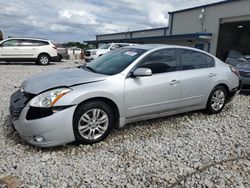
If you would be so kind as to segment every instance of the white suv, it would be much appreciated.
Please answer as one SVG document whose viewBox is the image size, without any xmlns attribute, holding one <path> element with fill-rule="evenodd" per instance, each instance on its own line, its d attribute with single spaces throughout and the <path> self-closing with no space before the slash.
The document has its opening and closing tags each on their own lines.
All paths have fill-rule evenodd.
<svg viewBox="0 0 250 188">
<path fill-rule="evenodd" d="M 107 44 L 106 44 L 97 49 L 86 50 L 85 53 L 85 61 L 89 62 L 90 61 L 96 59 L 96 58 L 101 56 L 106 53 L 107 53 L 112 50 L 114 50 L 121 47 L 130 46 L 135 44 L 123 43 L 109 43 Z"/>
<path fill-rule="evenodd" d="M 47 65 L 52 61 L 57 61 L 58 59 L 58 55 L 56 46 L 50 41 L 41 39 L 27 38 L 10 38 L 0 42 L 0 61 L 34 61 L 38 64 L 43 65 Z"/>
</svg>

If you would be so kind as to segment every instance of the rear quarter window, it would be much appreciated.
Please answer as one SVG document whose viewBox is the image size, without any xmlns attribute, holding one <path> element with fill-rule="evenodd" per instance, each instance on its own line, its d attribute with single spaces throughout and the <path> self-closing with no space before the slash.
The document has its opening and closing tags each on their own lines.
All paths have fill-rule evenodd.
<svg viewBox="0 0 250 188">
<path fill-rule="evenodd" d="M 49 42 L 45 41 L 36 41 L 36 46 L 42 46 L 49 45 Z"/>
<path fill-rule="evenodd" d="M 204 53 L 205 56 L 207 67 L 214 67 L 215 65 L 215 61 L 213 57 L 212 59 L 212 57 L 205 54 Z"/>
</svg>

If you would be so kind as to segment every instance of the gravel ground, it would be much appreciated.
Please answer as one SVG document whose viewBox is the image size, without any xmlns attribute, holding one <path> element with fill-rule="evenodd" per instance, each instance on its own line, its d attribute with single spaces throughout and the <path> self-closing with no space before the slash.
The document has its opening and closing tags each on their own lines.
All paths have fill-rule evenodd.
<svg viewBox="0 0 250 188">
<path fill-rule="evenodd" d="M 9 175 L 18 177 L 25 187 L 132 187 L 237 187 L 250 187 L 250 96 L 237 96 L 233 103 L 229 104 L 221 114 L 208 116 L 202 112 L 195 112 L 174 116 L 131 124 L 112 133 L 105 141 L 91 146 L 70 144 L 54 148 L 44 149 L 34 147 L 26 143 L 14 132 L 9 128 L 9 118 L 8 105 L 10 96 L 25 78 L 37 73 L 65 67 L 79 66 L 69 61 L 44 67 L 29 63 L 17 64 L 10 64 L 0 63 L 0 89 L 1 93 L 0 106 L 0 178 Z"/>
</svg>

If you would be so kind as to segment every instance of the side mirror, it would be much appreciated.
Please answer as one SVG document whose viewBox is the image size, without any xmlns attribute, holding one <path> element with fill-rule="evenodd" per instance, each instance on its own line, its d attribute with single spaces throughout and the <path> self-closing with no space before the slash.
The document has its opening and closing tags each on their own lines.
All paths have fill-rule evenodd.
<svg viewBox="0 0 250 188">
<path fill-rule="evenodd" d="M 133 72 L 133 76 L 137 77 L 136 76 L 142 77 L 147 76 L 152 76 L 152 70 L 148 68 L 138 68 Z"/>
</svg>

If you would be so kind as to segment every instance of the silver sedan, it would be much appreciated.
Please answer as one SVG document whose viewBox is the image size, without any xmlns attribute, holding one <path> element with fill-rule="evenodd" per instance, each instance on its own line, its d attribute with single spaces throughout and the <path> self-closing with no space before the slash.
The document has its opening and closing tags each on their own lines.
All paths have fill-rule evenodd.
<svg viewBox="0 0 250 188">
<path fill-rule="evenodd" d="M 237 69 L 224 63 L 215 57 L 205 52 L 196 49 L 178 46 L 156 45 L 136 45 L 118 49 L 108 53 L 96 59 L 84 67 L 64 69 L 34 76 L 24 81 L 19 90 L 11 96 L 10 105 L 10 113 L 15 128 L 22 138 L 31 144 L 43 147 L 55 146 L 75 141 L 85 144 L 92 144 L 105 139 L 114 128 L 122 127 L 127 123 L 192 111 L 206 109 L 207 113 L 214 114 L 221 112 L 227 102 L 231 101 L 238 92 L 240 87 Z"/>
</svg>

